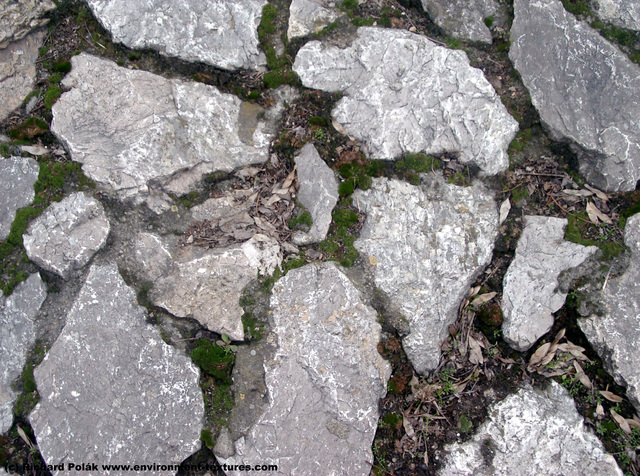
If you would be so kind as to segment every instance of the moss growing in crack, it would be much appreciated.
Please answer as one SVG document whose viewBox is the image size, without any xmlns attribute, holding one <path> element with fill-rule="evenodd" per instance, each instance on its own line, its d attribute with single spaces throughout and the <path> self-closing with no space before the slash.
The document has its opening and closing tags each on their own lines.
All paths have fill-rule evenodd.
<svg viewBox="0 0 640 476">
<path fill-rule="evenodd" d="M 433 157 L 423 153 L 416 153 L 414 154 L 405 154 L 402 159 L 398 160 L 395 167 L 397 173 L 401 174 L 406 174 L 411 172 L 422 173 L 430 172 L 442 168 L 439 160 Z"/>
<path fill-rule="evenodd" d="M 461 171 L 447 177 L 447 182 L 459 186 L 471 186 L 471 181 L 469 175 L 465 171 Z"/>
<path fill-rule="evenodd" d="M 30 353 L 18 383 L 14 383 L 14 390 L 21 392 L 16 401 L 13 411 L 15 416 L 26 418 L 39 401 L 39 397 L 33 372 L 36 366 L 43 360 L 45 353 L 45 348 L 43 344 L 38 341 Z"/>
<path fill-rule="evenodd" d="M 234 354 L 220 346 L 215 345 L 205 339 L 199 339 L 196 343 L 196 347 L 191 353 L 191 358 L 195 364 L 208 374 L 226 385 L 231 385 L 231 372 L 234 361 Z"/>
<path fill-rule="evenodd" d="M 9 137 L 14 140 L 23 140 L 27 141 L 39 136 L 43 135 L 49 132 L 49 125 L 42 119 L 35 117 L 31 117 L 21 124 L 13 128 L 9 133 Z"/>
<path fill-rule="evenodd" d="M 354 246 L 355 238 L 351 232 L 351 228 L 358 223 L 358 216 L 353 210 L 346 208 L 339 208 L 333 212 L 332 216 L 333 220 L 328 237 L 324 241 L 319 244 L 319 249 L 326 255 L 327 259 L 337 261 L 344 267 L 350 267 L 359 255 Z"/>
<path fill-rule="evenodd" d="M 56 84 L 49 86 L 44 95 L 44 105 L 47 110 L 51 110 L 56 101 L 58 100 L 62 93 L 60 86 Z"/>
<path fill-rule="evenodd" d="M 278 12 L 276 7 L 272 4 L 268 3 L 263 7 L 261 20 L 260 24 L 258 28 L 258 33 L 259 41 L 262 43 L 266 42 L 268 38 L 268 35 L 275 33 L 276 29 L 275 22 Z"/>
<path fill-rule="evenodd" d="M 602 250 L 604 259 L 608 260 L 622 253 L 625 249 L 624 244 L 618 242 L 613 238 L 615 229 L 610 225 L 602 224 L 598 225 L 592 224 L 587 216 L 586 211 L 568 215 L 568 224 L 565 230 L 565 240 L 584 245 L 585 246 L 596 246 Z M 598 238 L 590 238 L 594 236 Z"/>
<path fill-rule="evenodd" d="M 288 224 L 289 228 L 293 230 L 302 226 L 306 226 L 308 230 L 312 225 L 312 218 L 309 212 L 305 210 L 305 211 L 299 214 L 298 216 L 291 219 Z"/>
</svg>

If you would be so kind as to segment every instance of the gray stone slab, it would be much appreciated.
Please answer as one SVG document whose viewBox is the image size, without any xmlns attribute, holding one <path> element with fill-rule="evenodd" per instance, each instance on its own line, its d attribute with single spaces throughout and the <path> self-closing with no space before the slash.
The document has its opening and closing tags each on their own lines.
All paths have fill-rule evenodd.
<svg viewBox="0 0 640 476">
<path fill-rule="evenodd" d="M 640 0 L 594 0 L 594 9 L 596 13 L 602 20 L 610 22 L 620 27 L 638 31 L 640 31 Z"/>
<path fill-rule="evenodd" d="M 194 0 L 176 2 L 169 0 L 148 0 L 143 2 L 124 0 L 88 0 L 88 4 L 98 20 L 112 35 L 114 41 L 122 43 L 131 48 L 141 49 L 148 48 L 156 50 L 164 55 L 176 57 L 193 62 L 201 62 L 229 70 L 241 68 L 254 68 L 266 64 L 266 58 L 259 48 L 257 30 L 266 0 L 243 0 L 235 1 L 213 0 L 205 2 Z"/>
<path fill-rule="evenodd" d="M 302 37 L 317 33 L 330 23 L 338 19 L 342 14 L 336 5 L 336 2 L 331 0 L 292 0 L 289 11 L 289 21 L 287 33 L 287 38 L 292 39 Z"/>
<path fill-rule="evenodd" d="M 470 476 L 511 475 L 527 476 L 550 475 L 580 476 L 585 475 L 611 476 L 623 474 L 612 455 L 606 452 L 600 440 L 585 427 L 584 420 L 577 411 L 573 400 L 565 389 L 552 380 L 546 390 L 538 390 L 527 386 L 491 407 L 487 421 L 476 432 L 470 441 L 445 446 L 446 456 L 443 469 L 439 472 L 439 476 Z"/>
<path fill-rule="evenodd" d="M 606 191 L 633 191 L 640 176 L 640 71 L 640 67 L 629 60 L 627 56 L 587 25 L 565 10 L 560 0 L 515 0 L 515 17 L 511 30 L 512 43 L 509 55 L 531 95 L 532 103 L 540 114 L 541 119 L 553 138 L 571 143 L 580 160 L 580 170 L 590 183 Z"/>
<path fill-rule="evenodd" d="M 446 34 L 455 38 L 491 44 L 492 40 L 491 32 L 484 22 L 485 18 L 495 15 L 499 6 L 495 0 L 422 0 L 422 6 L 429 16 Z"/>
<path fill-rule="evenodd" d="M 36 160 L 30 158 L 14 157 L 8 158 L 0 158 L 0 241 L 5 239 L 9 235 L 17 210 L 30 204 L 36 195 L 33 187 L 38 178 L 39 170 L 39 166 Z"/>
<path fill-rule="evenodd" d="M 265 363 L 269 402 L 265 412 L 246 435 L 235 442 L 235 455 L 226 459 L 218 455 L 220 462 L 230 464 L 278 464 L 277 474 L 328 474 L 369 475 L 371 468 L 367 461 L 372 461 L 371 447 L 377 426 L 378 414 L 378 400 L 385 395 L 391 368 L 376 350 L 381 330 L 375 310 L 364 304 L 360 294 L 335 263 L 312 264 L 291 271 L 273 286 L 270 320 L 278 343 L 275 357 Z M 229 475 L 242 474 L 230 471 Z"/>
<path fill-rule="evenodd" d="M 598 248 L 594 246 L 587 247 L 574 243 L 564 241 L 564 231 L 568 221 L 565 219 L 541 216 L 526 216 L 524 229 L 517 245 L 515 256 L 508 269 L 503 281 L 503 298 L 502 307 L 504 318 L 502 330 L 504 340 L 515 350 L 526 351 L 541 337 L 552 328 L 554 321 L 553 313 L 559 310 L 564 304 L 567 294 L 559 289 L 558 277 L 564 271 L 578 266 L 591 256 L 597 252 Z"/>
<path fill-rule="evenodd" d="M 147 323 L 145 309 L 136 305 L 135 292 L 124 283 L 115 265 L 94 265 L 72 307 L 62 332 L 34 373 L 41 400 L 29 416 L 41 454 L 47 464 L 76 463 L 115 464 L 178 464 L 199 448 L 204 406 L 199 380 L 199 371 L 187 356 L 163 342 L 158 330 Z M 147 470 L 137 474 L 175 474 L 176 471 Z M 89 474 L 81 471 L 58 472 L 52 474 Z"/>
<path fill-rule="evenodd" d="M 96 252 L 100 250 L 106 243 L 110 229 L 110 225 L 101 203 L 97 200 L 83 192 L 77 192 L 70 195 L 61 201 L 52 203 L 43 214 L 32 222 L 23 237 L 24 246 L 29 259 L 44 269 L 57 274 L 68 280 L 72 273 L 86 265 Z"/>
<path fill-rule="evenodd" d="M 359 238 L 355 242 L 355 248 L 369 257 L 369 261 L 374 267 L 375 285 L 387 295 L 391 303 L 408 321 L 411 333 L 402 340 L 404 349 L 418 374 L 437 368 L 441 354 L 441 345 L 448 334 L 448 327 L 456 320 L 459 306 L 474 280 L 491 260 L 498 227 L 498 212 L 492 193 L 478 182 L 471 187 L 461 187 L 446 183 L 443 178 L 433 175 L 421 175 L 421 186 L 415 186 L 396 180 L 374 178 L 372 187 L 367 191 L 356 191 L 355 198 L 367 216 Z"/>
<path fill-rule="evenodd" d="M 350 135 L 363 142 L 371 158 L 394 159 L 407 152 L 421 152 L 432 153 L 457 152 L 462 163 L 476 165 L 488 176 L 508 169 L 507 147 L 518 130 L 518 124 L 508 113 L 495 91 L 479 69 L 472 68 L 464 52 L 438 46 L 423 36 L 402 30 L 371 27 L 358 28 L 357 37 L 348 48 L 324 46 L 318 41 L 309 42 L 298 51 L 293 68 L 305 86 L 330 92 L 343 92 L 344 96 L 333 109 L 332 115 Z"/>
<path fill-rule="evenodd" d="M 56 6 L 54 2 L 50 0 L 12 0 L 8 1 L 3 1 L 0 5 L 0 49 L 6 48 L 9 42 L 20 40 L 33 30 L 46 24 L 49 20 L 41 18 L 45 13 L 54 9 Z"/>
</svg>

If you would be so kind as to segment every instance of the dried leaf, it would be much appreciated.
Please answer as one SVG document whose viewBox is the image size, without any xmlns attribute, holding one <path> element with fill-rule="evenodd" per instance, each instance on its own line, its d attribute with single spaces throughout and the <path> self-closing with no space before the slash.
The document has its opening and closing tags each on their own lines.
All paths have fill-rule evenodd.
<svg viewBox="0 0 640 476">
<path fill-rule="evenodd" d="M 415 432 L 413 426 L 410 421 L 407 417 L 403 415 L 403 425 L 406 435 L 410 438 L 415 441 L 416 437 Z"/>
<path fill-rule="evenodd" d="M 347 136 L 349 135 L 345 128 L 338 122 L 334 119 L 332 119 L 332 124 L 335 130 L 341 134 Z"/>
<path fill-rule="evenodd" d="M 587 197 L 593 195 L 593 192 L 584 189 L 580 190 L 565 189 L 561 191 L 567 195 L 579 197 Z"/>
<path fill-rule="evenodd" d="M 546 355 L 551 345 L 551 343 L 546 343 L 542 345 L 541 345 L 532 356 L 530 359 L 529 365 L 530 367 L 534 366 L 540 362 Z"/>
<path fill-rule="evenodd" d="M 38 450 L 35 446 L 31 441 L 22 428 L 18 425 L 17 426 L 17 431 L 20 437 L 31 450 Z"/>
<path fill-rule="evenodd" d="M 598 224 L 598 220 L 599 220 L 607 224 L 612 225 L 613 221 L 605 214 L 598 209 L 593 202 L 588 202 L 586 208 L 587 213 L 590 219 L 593 223 Z"/>
<path fill-rule="evenodd" d="M 605 413 L 603 407 L 601 403 L 598 403 L 595 412 L 598 417 L 603 417 Z"/>
<path fill-rule="evenodd" d="M 34 145 L 36 146 L 21 146 L 21 150 L 31 155 L 38 156 L 46 155 L 50 153 L 50 150 L 45 147 L 38 145 Z"/>
<path fill-rule="evenodd" d="M 550 363 L 555 357 L 556 353 L 556 349 L 555 347 L 554 349 L 552 345 L 552 350 L 551 348 L 537 366 L 539 367 L 543 367 Z"/>
<path fill-rule="evenodd" d="M 634 428 L 640 430 L 640 422 L 637 421 L 633 419 L 626 419 L 626 421 L 628 425 L 630 428 Z"/>
<path fill-rule="evenodd" d="M 456 395 L 460 395 L 465 389 L 468 384 L 468 380 L 467 382 L 463 382 L 455 385 L 455 393 Z"/>
<path fill-rule="evenodd" d="M 558 343 L 565 335 L 566 331 L 566 328 L 564 328 L 560 330 L 556 335 L 553 342 L 554 345 Z"/>
<path fill-rule="evenodd" d="M 613 418 L 621 429 L 626 433 L 629 434 L 631 433 L 631 429 L 626 419 L 620 415 L 612 409 L 610 409 L 610 413 Z"/>
<path fill-rule="evenodd" d="M 591 389 L 593 386 L 589 378 L 585 373 L 581 366 L 578 362 L 574 360 L 573 365 L 575 369 L 579 380 L 586 388 Z"/>
<path fill-rule="evenodd" d="M 481 288 L 481 286 L 477 286 L 471 288 L 468 294 L 469 299 L 470 298 L 476 295 L 477 295 Z"/>
<path fill-rule="evenodd" d="M 623 398 L 620 397 L 611 392 L 607 391 L 602 391 L 602 390 L 598 392 L 606 399 L 612 402 L 617 403 L 622 402 Z"/>
<path fill-rule="evenodd" d="M 488 293 L 485 293 L 476 297 L 472 302 L 471 305 L 475 307 L 478 307 L 493 299 L 497 294 L 496 292 L 492 292 Z"/>
<path fill-rule="evenodd" d="M 509 198 L 508 198 L 501 204 L 499 212 L 499 223 L 502 224 L 507 218 L 511 208 L 511 204 Z"/>
<path fill-rule="evenodd" d="M 604 201 L 606 201 L 609 199 L 608 195 L 601 191 L 587 184 L 585 184 L 585 188 L 586 188 L 591 191 L 600 199 Z"/>
<path fill-rule="evenodd" d="M 469 361 L 473 364 L 481 364 L 485 361 L 483 359 L 482 350 L 480 344 L 476 339 L 469 335 L 469 346 L 470 350 L 469 357 Z"/>
</svg>

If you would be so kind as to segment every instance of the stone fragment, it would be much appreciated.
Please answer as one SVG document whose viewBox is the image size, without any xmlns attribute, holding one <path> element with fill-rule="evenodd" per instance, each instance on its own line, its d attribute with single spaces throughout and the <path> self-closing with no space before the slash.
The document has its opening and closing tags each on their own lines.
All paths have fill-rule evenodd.
<svg viewBox="0 0 640 476">
<path fill-rule="evenodd" d="M 565 10 L 560 0 L 515 0 L 515 17 L 511 31 L 512 44 L 509 55 L 531 95 L 532 103 L 538 111 L 545 126 L 554 139 L 569 142 L 579 156 L 581 173 L 594 185 L 606 191 L 633 191 L 640 176 L 640 67 L 630 61 L 628 57 L 587 25 Z"/>
<path fill-rule="evenodd" d="M 390 302 L 408 321 L 411 333 L 402 340 L 404 349 L 418 374 L 435 369 L 439 365 L 442 343 L 448 334 L 448 328 L 456 319 L 459 306 L 473 281 L 490 261 L 498 227 L 498 211 L 491 192 L 478 182 L 471 187 L 461 187 L 446 183 L 442 177 L 421 174 L 421 186 L 415 186 L 396 180 L 374 177 L 372 187 L 367 191 L 356 191 L 355 198 L 367 217 L 360 235 L 354 244 L 358 251 L 369 256 L 369 261 L 374 267 L 375 285 L 389 297 Z"/>
<path fill-rule="evenodd" d="M 197 0 L 188 0 L 177 3 L 169 0 L 150 0 L 143 2 L 133 2 L 126 0 L 87 0 L 89 6 L 100 23 L 112 34 L 113 40 L 135 49 L 153 49 L 164 55 L 176 57 L 192 62 L 202 62 L 227 70 L 242 68 L 254 69 L 267 63 L 266 58 L 259 47 L 257 30 L 266 0 L 246 0 L 229 2 L 221 0 L 214 0 L 205 3 Z"/>
<path fill-rule="evenodd" d="M 265 412 L 245 436 L 235 441 L 235 456 L 228 458 L 217 455 L 223 464 L 244 464 L 259 461 L 263 464 L 278 464 L 278 474 L 334 474 L 369 475 L 372 458 L 371 445 L 376 431 L 378 416 L 378 400 L 385 395 L 391 368 L 376 350 L 381 330 L 374 310 L 363 303 L 359 292 L 332 261 L 318 265 L 312 264 L 291 271 L 274 286 L 271 301 L 273 332 L 277 339 L 276 356 L 265 363 L 269 402 Z"/>
<path fill-rule="evenodd" d="M 5 48 L 9 42 L 20 40 L 33 30 L 46 24 L 49 20 L 40 18 L 47 12 L 56 8 L 55 3 L 50 0 L 12 0 L 10 1 L 4 1 L 0 7 L 0 49 Z M 3 62 L 0 57 L 0 64 Z"/>
<path fill-rule="evenodd" d="M 635 215 L 628 219 L 625 229 L 625 243 L 631 250 L 631 260 L 628 268 L 621 276 L 608 279 L 606 286 L 602 292 L 600 302 L 604 310 L 604 316 L 593 315 L 586 319 L 579 319 L 578 323 L 587 338 L 601 357 L 605 365 L 619 384 L 627 387 L 627 395 L 638 411 L 640 411 L 640 355 L 637 350 L 640 346 L 640 215 Z"/>
<path fill-rule="evenodd" d="M 339 18 L 341 13 L 336 6 L 336 2 L 327 0 L 292 0 L 289 12 L 289 22 L 287 36 L 290 39 L 302 37 L 317 33 L 326 26 Z"/>
<path fill-rule="evenodd" d="M 305 145 L 295 159 L 299 188 L 297 199 L 310 213 L 312 220 L 312 226 L 308 232 L 295 232 L 292 239 L 296 245 L 304 245 L 321 242 L 325 239 L 332 220 L 331 213 L 339 198 L 338 189 L 338 183 L 334 173 L 321 158 L 312 143 L 310 143 Z"/>
<path fill-rule="evenodd" d="M 44 32 L 36 32 L 24 38 L 8 45 L 7 49 L 0 49 L 0 120 L 4 120 L 14 110 L 20 106 L 25 98 L 33 89 L 36 78 L 36 62 L 44 35 Z M 0 29 L 0 37 L 2 34 L 3 29 Z"/>
<path fill-rule="evenodd" d="M 192 219 L 197 221 L 206 220 L 219 220 L 221 225 L 228 221 L 238 219 L 238 215 L 246 213 L 250 208 L 252 204 L 246 200 L 252 190 L 238 190 L 229 195 L 216 198 L 211 198 L 202 203 L 191 208 Z"/>
<path fill-rule="evenodd" d="M 46 287 L 36 272 L 16 287 L 11 295 L 5 299 L 0 290 L 0 361 L 2 365 L 0 369 L 0 433 L 7 433 L 13 422 L 13 406 L 18 396 L 11 386 L 12 382 L 20 376 L 27 359 L 27 354 L 35 342 L 34 319 L 46 297 Z"/>
<path fill-rule="evenodd" d="M 491 32 L 485 23 L 485 18 L 490 17 L 496 14 L 498 7 L 496 0 L 422 0 L 422 6 L 432 20 L 448 35 L 456 38 L 478 42 L 488 43 L 492 42 Z"/>
<path fill-rule="evenodd" d="M 30 415 L 30 421 L 46 464 L 59 464 L 64 462 L 106 464 L 178 464 L 199 448 L 204 406 L 199 383 L 199 371 L 189 358 L 163 341 L 158 330 L 147 323 L 145 309 L 135 304 L 135 292 L 124 283 L 115 265 L 93 266 L 73 305 L 61 334 L 34 373 L 41 400 Z M 149 471 L 144 474 L 175 474 L 175 471 Z"/>
<path fill-rule="evenodd" d="M 315 40 L 300 48 L 293 67 L 305 86 L 330 92 L 341 92 L 345 95 L 337 104 L 332 113 L 333 118 L 351 135 L 365 144 L 371 157 L 385 159 L 397 158 L 404 153 L 431 153 L 456 152 L 463 164 L 474 164 L 489 176 L 508 169 L 507 147 L 518 130 L 518 124 L 507 112 L 499 97 L 479 69 L 470 67 L 468 59 L 463 52 L 438 46 L 423 36 L 402 30 L 364 27 L 358 29 L 357 37 L 349 48 L 328 47 Z"/>
<path fill-rule="evenodd" d="M 65 279 L 69 278 L 72 272 L 81 268 L 86 265 L 96 252 L 100 250 L 106 243 L 110 229 L 110 225 L 101 203 L 83 192 L 78 192 L 70 195 L 61 201 L 52 203 L 46 211 L 32 222 L 23 237 L 24 246 L 29 259 L 44 269 L 57 274 Z"/>
<path fill-rule="evenodd" d="M 602 20 L 610 22 L 620 27 L 638 31 L 640 31 L 640 0 L 594 0 L 595 11 Z"/>
<path fill-rule="evenodd" d="M 584 421 L 577 411 L 573 400 L 563 387 L 551 380 L 547 390 L 539 390 L 526 386 L 490 408 L 488 419 L 476 432 L 469 442 L 446 445 L 447 456 L 439 476 L 488 475 L 507 474 L 524 476 L 553 475 L 579 476 L 583 475 L 606 476 L 623 474 L 612 455 L 606 452 L 600 440 L 591 432 L 585 428 Z"/>
<path fill-rule="evenodd" d="M 558 288 L 558 277 L 564 271 L 578 266 L 599 249 L 594 246 L 587 247 L 575 243 L 564 241 L 564 230 L 568 222 L 566 219 L 541 216 L 526 216 L 524 229 L 517 245 L 515 256 L 508 269 L 503 282 L 503 299 L 502 308 L 504 317 L 502 328 L 504 340 L 514 349 L 522 352 L 527 350 L 542 336 L 550 330 L 554 322 L 553 314 L 563 306 L 567 295 Z"/>
<path fill-rule="evenodd" d="M 175 250 L 170 250 L 159 237 L 146 233 L 140 233 L 136 245 L 136 256 L 147 278 L 153 282 L 153 286 L 149 293 L 149 298 L 153 304 L 163 308 L 175 316 L 194 318 L 209 330 L 222 334 L 226 334 L 233 340 L 244 340 L 244 333 L 242 320 L 243 310 L 238 303 L 244 287 L 259 275 L 271 275 L 283 260 L 278 241 L 258 233 L 245 243 L 224 248 L 206 249 L 194 246 L 188 246 Z"/>
<path fill-rule="evenodd" d="M 53 108 L 52 130 L 66 146 L 74 160 L 82 163 L 85 174 L 114 193 L 121 199 L 135 198 L 139 201 L 149 196 L 151 186 L 176 195 L 187 194 L 203 175 L 217 171 L 230 171 L 246 165 L 260 163 L 269 159 L 268 146 L 272 136 L 269 123 L 259 118 L 266 112 L 258 105 L 240 101 L 236 96 L 221 93 L 214 87 L 198 83 L 169 80 L 147 72 L 123 68 L 110 61 L 84 54 L 72 58 L 73 69 L 63 80 L 64 87 L 73 88 L 61 97 Z"/>
<path fill-rule="evenodd" d="M 19 209 L 30 204 L 34 198 L 35 194 L 33 187 L 38 178 L 39 168 L 37 161 L 31 158 L 13 157 L 4 159 L 0 157 L 0 242 L 8 236 L 17 211 Z"/>
</svg>

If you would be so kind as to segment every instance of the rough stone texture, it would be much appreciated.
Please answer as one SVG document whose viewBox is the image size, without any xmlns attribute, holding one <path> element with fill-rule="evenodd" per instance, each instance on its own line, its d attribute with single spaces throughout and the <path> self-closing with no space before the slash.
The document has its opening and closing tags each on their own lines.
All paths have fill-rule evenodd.
<svg viewBox="0 0 640 476">
<path fill-rule="evenodd" d="M 290 39 L 307 36 L 318 32 L 330 23 L 337 19 L 342 14 L 336 7 L 336 2 L 329 0 L 292 0 L 289 12 L 289 24 L 287 33 L 287 37 Z"/>
<path fill-rule="evenodd" d="M 490 176 L 508 168 L 507 148 L 518 129 L 518 124 L 507 112 L 500 99 L 480 70 L 470 67 L 468 59 L 463 52 L 438 46 L 423 36 L 401 30 L 364 27 L 358 29 L 357 37 L 349 48 L 327 47 L 316 41 L 307 43 L 299 52 L 295 60 L 294 69 L 305 86 L 331 92 L 342 92 L 346 95 L 337 104 L 332 113 L 333 118 L 343 125 L 347 132 L 365 144 L 371 157 L 386 159 L 396 158 L 406 152 L 424 152 L 429 153 L 458 152 L 461 163 L 473 163 Z"/>
<path fill-rule="evenodd" d="M 207 63 L 228 70 L 234 70 L 240 68 L 255 68 L 266 63 L 266 58 L 259 48 L 257 30 L 266 0 L 248 0 L 236 1 L 212 0 L 205 2 L 194 0 L 176 2 L 169 0 L 149 0 L 142 2 L 123 0 L 88 0 L 88 4 L 99 21 L 112 34 L 114 41 L 122 43 L 131 48 L 142 49 L 148 48 L 156 50 L 164 55 L 178 57 L 186 61 Z"/>
<path fill-rule="evenodd" d="M 215 332 L 227 334 L 232 340 L 244 340 L 244 333 L 242 321 L 243 309 L 238 305 L 243 288 L 260 274 L 269 276 L 280 264 L 283 258 L 277 241 L 264 235 L 257 234 L 245 243 L 226 248 L 209 250 L 194 246 L 187 246 L 172 252 L 159 237 L 146 233 L 140 233 L 137 242 L 136 257 L 145 269 L 147 279 L 153 281 L 153 287 L 149 293 L 150 300 L 156 305 L 165 309 L 176 317 L 189 317 L 198 320 L 202 325 Z"/>
<path fill-rule="evenodd" d="M 375 263 L 375 285 L 387 294 L 391 302 L 409 322 L 410 334 L 403 339 L 403 346 L 416 371 L 422 373 L 437 368 L 440 358 L 440 345 L 448 334 L 448 327 L 456 320 L 458 307 L 473 281 L 491 259 L 498 226 L 498 211 L 491 193 L 481 184 L 477 183 L 471 187 L 461 187 L 445 183 L 444 178 L 434 175 L 421 175 L 421 186 L 414 186 L 397 180 L 373 179 L 373 186 L 367 191 L 357 191 L 355 197 L 367 217 L 359 238 L 355 242 L 355 247 L 362 253 L 369 255 L 371 263 Z"/>
<path fill-rule="evenodd" d="M 5 119 L 14 110 L 21 105 L 26 96 L 32 91 L 36 77 L 36 62 L 44 35 L 44 32 L 36 32 L 10 45 L 5 49 L 0 49 L 0 120 Z M 4 31 L 0 27 L 0 32 Z"/>
<path fill-rule="evenodd" d="M 53 108 L 52 130 L 70 151 L 73 160 L 83 163 L 83 173 L 124 199 L 140 195 L 140 200 L 149 194 L 149 187 L 157 187 L 177 195 L 188 193 L 204 174 L 216 171 L 228 171 L 243 166 L 268 160 L 268 146 L 272 135 L 268 123 L 258 117 L 266 111 L 254 104 L 240 101 L 236 96 L 220 93 L 216 88 L 202 84 L 171 80 L 146 72 L 118 67 L 115 63 L 85 54 L 72 57 L 73 70 L 64 78 L 63 84 L 72 89 L 61 97 Z"/>
<path fill-rule="evenodd" d="M 483 20 L 495 14 L 498 7 L 497 3 L 493 0 L 422 0 L 422 5 L 429 16 L 446 34 L 453 37 L 477 42 L 490 43 L 492 42 L 491 32 Z"/>
<path fill-rule="evenodd" d="M 14 220 L 17 210 L 31 203 L 35 195 L 33 186 L 37 180 L 39 172 L 39 167 L 37 161 L 31 158 L 13 157 L 4 159 L 0 157 L 0 241 L 4 240 L 10 232 L 11 226 Z"/>
<path fill-rule="evenodd" d="M 100 250 L 106 243 L 110 229 L 110 225 L 101 203 L 92 197 L 82 192 L 78 192 L 70 195 L 61 201 L 52 203 L 46 211 L 32 222 L 23 237 L 24 246 L 28 256 L 33 262 L 45 269 L 68 279 L 72 272 L 85 266 L 96 252 Z"/>
<path fill-rule="evenodd" d="M 378 400 L 385 395 L 391 367 L 376 351 L 381 329 L 374 310 L 362 302 L 360 294 L 335 263 L 328 262 L 317 265 L 313 264 L 291 271 L 274 286 L 271 301 L 273 331 L 279 343 L 275 358 L 265 363 L 267 385 L 269 393 L 269 404 L 265 412 L 246 436 L 235 442 L 235 456 L 225 459 L 218 455 L 222 462 L 233 464 L 257 462 L 278 465 L 278 474 L 368 475 L 371 469 L 367 461 L 372 461 L 371 445 L 376 431 L 378 416 Z"/>
<path fill-rule="evenodd" d="M 158 330 L 146 323 L 144 308 L 136 305 L 135 292 L 124 283 L 115 265 L 94 265 L 70 311 L 63 331 L 34 373 L 41 400 L 29 418 L 46 464 L 91 462 L 98 464 L 178 464 L 199 448 L 204 406 L 199 383 L 199 372 L 190 359 L 163 341 Z M 175 474 L 175 472 L 149 472 L 144 474 Z M 83 472 L 65 474 L 89 474 Z"/>
<path fill-rule="evenodd" d="M 603 316 L 594 315 L 585 320 L 579 319 L 578 323 L 588 339 L 602 358 L 605 364 L 618 383 L 627 387 L 627 396 L 640 412 L 640 354 L 638 350 L 640 346 L 640 215 L 636 215 L 627 220 L 625 231 L 625 244 L 631 249 L 632 255 L 629 267 L 620 277 L 610 278 L 600 300 L 605 312 Z"/>
<path fill-rule="evenodd" d="M 27 354 L 35 342 L 35 337 L 33 321 L 46 297 L 46 288 L 38 273 L 30 275 L 28 279 L 17 286 L 9 297 L 5 300 L 0 290 L 0 361 L 2 365 L 0 369 L 0 433 L 6 433 L 13 423 L 13 406 L 18 395 L 11 387 L 11 383 L 20 376 L 26 362 Z"/>
<path fill-rule="evenodd" d="M 439 476 L 460 476 L 519 475 L 523 476 L 556 475 L 574 476 L 591 475 L 611 476 L 623 474 L 612 456 L 605 452 L 603 445 L 597 437 L 585 428 L 583 419 L 576 410 L 574 402 L 566 390 L 554 381 L 550 381 L 549 387 L 543 391 L 527 386 L 490 408 L 488 419 L 478 430 L 471 440 L 463 444 L 457 442 L 444 448 L 449 452 Z"/>
<path fill-rule="evenodd" d="M 191 208 L 191 215 L 193 219 L 197 221 L 206 220 L 219 220 L 221 226 L 230 221 L 234 221 L 238 219 L 248 211 L 252 205 L 250 201 L 244 200 L 254 191 L 250 189 L 248 190 L 241 190 L 233 191 L 231 194 L 216 198 L 211 198 L 198 205 Z"/>
<path fill-rule="evenodd" d="M 48 20 L 40 18 L 45 13 L 55 8 L 55 3 L 50 0 L 4 0 L 0 6 L 0 49 L 5 48 L 9 42 L 19 40 L 23 38 L 32 30 L 46 24 Z M 0 64 L 3 62 L 0 57 Z"/>
<path fill-rule="evenodd" d="M 298 245 L 304 245 L 323 241 L 327 235 L 332 219 L 331 213 L 339 198 L 338 189 L 338 182 L 333 172 L 321 158 L 312 143 L 310 143 L 304 146 L 295 160 L 299 185 L 298 200 L 310 213 L 312 220 L 312 225 L 308 233 L 300 232 L 294 233 L 293 242 Z"/>
<path fill-rule="evenodd" d="M 594 0 L 597 15 L 603 20 L 608 21 L 618 26 L 629 29 L 640 31 L 640 0 Z"/>
<path fill-rule="evenodd" d="M 541 216 L 526 216 L 525 227 L 517 245 L 515 256 L 508 269 L 503 282 L 503 299 L 502 308 L 504 316 L 502 331 L 505 341 L 515 350 L 526 351 L 542 336 L 550 330 L 554 321 L 553 314 L 563 306 L 567 295 L 558 288 L 558 277 L 564 271 L 578 266 L 599 249 L 594 246 L 587 247 L 575 243 L 564 241 L 564 229 L 568 223 L 566 219 Z"/>
<path fill-rule="evenodd" d="M 633 191 L 640 176 L 640 66 L 631 62 L 627 56 L 584 23 L 580 22 L 564 9 L 560 0 L 515 0 L 515 17 L 511 31 L 512 44 L 509 55 L 531 95 L 532 101 L 553 138 L 570 142 L 580 155 L 580 170 L 589 182 L 607 191 Z"/>
</svg>

